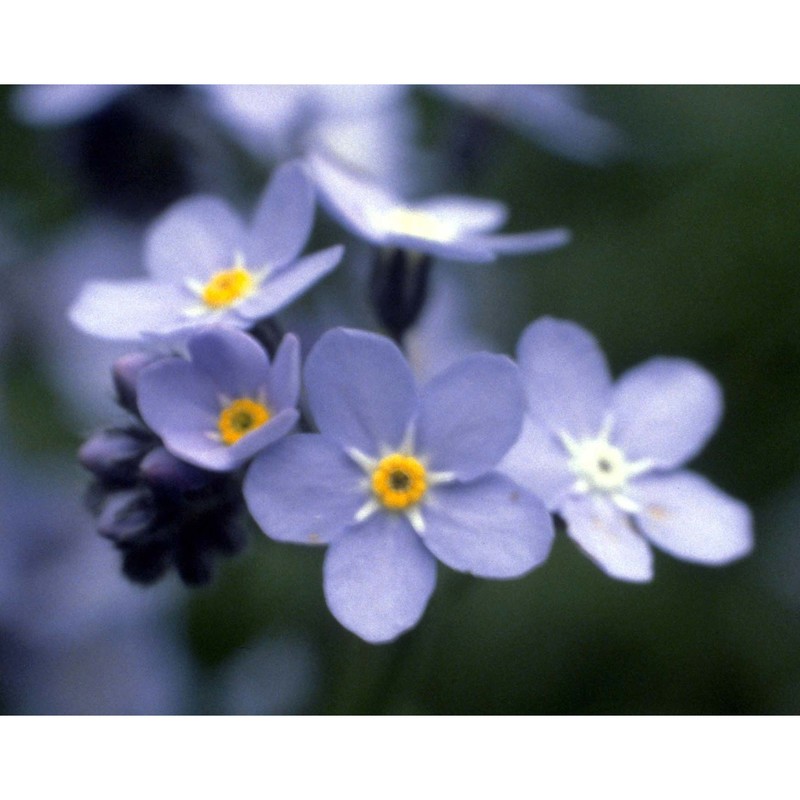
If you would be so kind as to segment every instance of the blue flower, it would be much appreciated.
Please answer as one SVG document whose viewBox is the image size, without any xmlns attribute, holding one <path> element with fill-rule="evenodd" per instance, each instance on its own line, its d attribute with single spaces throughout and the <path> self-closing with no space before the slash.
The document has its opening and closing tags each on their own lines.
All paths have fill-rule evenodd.
<svg viewBox="0 0 800 800">
<path fill-rule="evenodd" d="M 72 322 L 87 333 L 106 338 L 136 340 L 143 334 L 165 335 L 212 322 L 224 322 L 239 327 L 249 327 L 258 320 L 280 310 L 334 268 L 340 260 L 344 249 L 339 245 L 296 260 L 310 233 L 314 214 L 314 193 L 299 163 L 291 162 L 278 169 L 258 203 L 251 225 L 247 227 L 223 199 L 207 196 L 192 197 L 174 205 L 151 225 L 145 241 L 145 263 L 152 277 L 128 281 L 93 281 L 86 286 L 69 312 Z"/>
<path fill-rule="evenodd" d="M 264 532 L 276 540 L 307 544 L 329 544 L 324 565 L 324 590 L 331 612 L 346 627 L 371 643 L 392 640 L 418 622 L 435 587 L 437 558 L 454 569 L 489 578 L 516 578 L 541 563 L 548 555 L 553 536 L 552 521 L 542 502 L 493 469 L 518 437 L 524 409 L 524 398 L 515 365 L 506 357 L 480 353 L 468 357 L 442 372 L 418 391 L 406 359 L 389 339 L 362 331 L 335 329 L 323 335 L 308 357 L 304 374 L 309 406 L 320 433 L 291 435 L 255 459 L 245 477 L 244 494 L 249 510 Z"/>
<path fill-rule="evenodd" d="M 378 246 L 395 247 L 452 260 L 470 262 L 491 262 L 500 254 L 517 254 L 538 252 L 562 246 L 569 241 L 569 232 L 562 228 L 517 234 L 498 234 L 492 233 L 506 221 L 507 208 L 501 202 L 464 196 L 443 195 L 412 203 L 404 201 L 378 185 L 347 171 L 319 155 L 312 155 L 305 160 L 309 173 L 319 192 L 321 200 L 331 215 L 354 234 Z"/>
<path fill-rule="evenodd" d="M 138 378 L 137 401 L 142 418 L 162 439 L 167 450 L 184 461 L 209 470 L 223 472 L 235 469 L 258 452 L 288 433 L 300 417 L 296 409 L 300 388 L 300 357 L 298 340 L 292 335 L 285 336 L 272 363 L 259 343 L 241 330 L 213 327 L 190 336 L 187 345 L 189 360 L 178 357 L 165 358 L 142 370 Z"/>
<path fill-rule="evenodd" d="M 746 555 L 752 547 L 751 513 L 745 504 L 725 494 L 700 475 L 680 468 L 699 451 L 717 427 L 722 411 L 722 393 L 716 380 L 694 362 L 677 358 L 654 358 L 628 371 L 612 384 L 606 360 L 593 336 L 574 323 L 544 317 L 525 329 L 518 344 L 518 360 L 528 400 L 528 412 L 520 439 L 499 468 L 538 495 L 566 521 L 568 535 L 609 575 L 622 580 L 649 581 L 653 574 L 651 543 L 678 558 L 708 564 L 722 564 Z"/>
</svg>

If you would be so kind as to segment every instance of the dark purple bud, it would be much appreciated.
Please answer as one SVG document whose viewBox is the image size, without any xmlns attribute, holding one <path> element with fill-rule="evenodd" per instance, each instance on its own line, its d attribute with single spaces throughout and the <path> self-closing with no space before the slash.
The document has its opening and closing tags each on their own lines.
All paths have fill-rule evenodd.
<svg viewBox="0 0 800 800">
<path fill-rule="evenodd" d="M 143 368 L 159 360 L 162 356 L 141 352 L 132 352 L 117 359 L 114 363 L 112 369 L 113 380 L 119 404 L 128 411 L 138 415 L 138 409 L 136 397 L 136 384 L 139 374 Z"/>
<path fill-rule="evenodd" d="M 156 507 L 151 493 L 144 489 L 132 489 L 115 492 L 109 495 L 101 511 L 97 521 L 98 533 L 120 545 L 145 534 L 152 526 L 156 518 Z"/>
<path fill-rule="evenodd" d="M 132 483 L 135 479 L 139 461 L 153 445 L 154 439 L 147 434 L 134 428 L 128 429 L 108 429 L 95 434 L 82 445 L 77 455 L 81 464 L 103 481 L 115 483 Z"/>
<path fill-rule="evenodd" d="M 155 489 L 172 492 L 179 493 L 200 489 L 215 477 L 214 474 L 182 461 L 170 453 L 163 447 L 156 447 L 142 460 L 139 466 L 139 474 L 146 483 Z"/>
</svg>

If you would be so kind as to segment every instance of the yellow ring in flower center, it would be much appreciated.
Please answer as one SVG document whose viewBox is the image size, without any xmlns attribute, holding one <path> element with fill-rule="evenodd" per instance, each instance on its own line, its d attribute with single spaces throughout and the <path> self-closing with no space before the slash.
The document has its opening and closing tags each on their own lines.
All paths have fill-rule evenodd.
<svg viewBox="0 0 800 800">
<path fill-rule="evenodd" d="M 403 510 L 420 501 L 427 489 L 426 468 L 414 457 L 397 453 L 393 453 L 380 460 L 373 472 L 371 478 L 371 488 L 377 498 L 384 507 L 393 510 Z"/>
<path fill-rule="evenodd" d="M 271 414 L 268 408 L 263 404 L 249 398 L 241 398 L 233 401 L 219 413 L 218 426 L 221 439 L 227 445 L 232 445 L 244 436 L 269 421 Z"/>
<path fill-rule="evenodd" d="M 251 293 L 255 285 L 253 275 L 245 268 L 241 266 L 234 266 L 233 268 L 215 273 L 201 291 L 201 297 L 204 303 L 211 308 L 223 308 L 231 305 Z"/>
</svg>

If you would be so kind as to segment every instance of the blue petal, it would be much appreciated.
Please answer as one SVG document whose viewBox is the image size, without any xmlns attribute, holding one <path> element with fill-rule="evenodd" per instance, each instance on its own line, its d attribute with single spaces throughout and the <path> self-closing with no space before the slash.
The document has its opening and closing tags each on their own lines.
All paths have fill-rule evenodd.
<svg viewBox="0 0 800 800">
<path fill-rule="evenodd" d="M 516 441 L 522 425 L 525 401 L 517 366 L 505 356 L 478 353 L 464 358 L 435 377 L 422 389 L 416 428 L 416 451 L 429 459 L 430 470 L 453 472 L 461 479 L 467 480 L 478 476 L 493 468 Z"/>
<path fill-rule="evenodd" d="M 643 537 L 634 529 L 628 516 L 606 498 L 587 495 L 568 499 L 561 505 L 560 512 L 567 524 L 567 533 L 594 563 L 610 576 L 622 580 L 634 582 L 647 582 L 653 578 L 653 559 L 652 550 Z"/>
<path fill-rule="evenodd" d="M 645 476 L 635 481 L 630 488 L 631 497 L 642 505 L 642 511 L 636 515 L 636 521 L 649 540 L 658 547 L 678 558 L 708 564 L 724 564 L 748 554 L 753 547 L 752 517 L 749 508 L 742 502 L 724 493 L 706 479 L 689 471 L 681 471 L 670 474 Z"/>
<path fill-rule="evenodd" d="M 416 409 L 417 397 L 412 373 L 400 350 L 387 338 L 362 331 L 338 328 L 324 334 L 310 352 L 305 365 L 305 381 L 309 407 L 319 430 L 346 448 L 354 447 L 371 456 L 379 456 L 382 447 L 397 449 L 403 440 Z"/>
<path fill-rule="evenodd" d="M 507 207 L 501 201 L 466 196 L 446 195 L 441 195 L 424 200 L 414 204 L 412 209 L 432 214 L 447 224 L 460 229 L 478 232 L 487 232 L 492 231 L 500 227 L 506 222 L 508 215 Z"/>
<path fill-rule="evenodd" d="M 498 466 L 498 471 L 509 476 L 516 482 L 542 499 L 546 506 L 553 511 L 557 510 L 561 501 L 574 485 L 576 477 L 569 467 L 568 456 L 564 447 L 551 432 L 526 415 L 520 437 Z"/>
<path fill-rule="evenodd" d="M 483 247 L 497 254 L 526 254 L 542 252 L 561 247 L 569 243 L 571 236 L 569 230 L 562 228 L 521 233 L 489 235 L 470 237 L 470 242 Z"/>
<path fill-rule="evenodd" d="M 318 434 L 297 434 L 286 438 L 255 459 L 249 468 L 244 481 L 244 497 L 251 515 L 262 530 L 273 539 L 305 544 L 328 543 L 355 521 L 355 514 L 367 499 L 368 494 L 361 484 L 365 475 L 340 449 Z"/>
<path fill-rule="evenodd" d="M 391 641 L 417 624 L 426 607 L 436 583 L 436 562 L 401 515 L 376 513 L 363 524 L 348 530 L 329 547 L 324 564 L 324 591 L 330 610 L 341 624 L 365 640 L 374 643 Z"/>
<path fill-rule="evenodd" d="M 609 408 L 611 396 L 611 380 L 606 360 L 594 337 L 575 323 L 544 317 L 526 327 L 518 344 L 518 359 L 531 416 L 554 433 L 566 432 L 577 438 L 596 436 L 602 427 Z"/>
<path fill-rule="evenodd" d="M 423 540 L 431 552 L 453 569 L 488 578 L 511 578 L 520 576 L 542 563 L 549 554 L 554 536 L 552 519 L 541 501 L 504 476 L 493 474 L 466 484 L 456 483 L 438 487 L 431 492 L 430 501 L 424 505 L 423 516 L 426 524 Z"/>
<path fill-rule="evenodd" d="M 245 233 L 241 220 L 225 201 L 211 196 L 197 196 L 179 202 L 168 209 L 150 226 L 145 243 L 145 263 L 151 274 L 159 280 L 181 284 L 188 278 L 207 280 L 217 271 L 229 269 L 234 266 L 236 253 L 244 247 Z"/>
<path fill-rule="evenodd" d="M 267 390 L 269 371 L 269 360 L 265 351 L 257 341 L 247 334 L 236 329 L 218 326 L 199 332 L 190 339 L 187 346 L 193 365 L 213 382 L 219 394 L 234 399 L 245 397 L 257 399 L 259 392 Z"/>
<path fill-rule="evenodd" d="M 301 385 L 301 375 L 300 340 L 293 334 L 285 334 L 276 352 L 270 372 L 268 393 L 269 401 L 276 410 L 296 406 L 299 400 Z"/>
<path fill-rule="evenodd" d="M 118 282 L 90 281 L 83 289 L 69 311 L 69 318 L 76 327 L 88 334 L 108 339 L 128 340 L 133 341 L 139 339 L 143 333 L 163 333 L 186 327 L 190 322 L 181 314 L 192 302 L 182 291 L 174 286 L 149 280 Z"/>
<path fill-rule="evenodd" d="M 254 321 L 272 315 L 290 303 L 336 267 L 341 260 L 345 249 L 340 245 L 336 245 L 303 258 L 269 275 L 256 293 L 235 309 L 242 317 Z"/>
<path fill-rule="evenodd" d="M 283 165 L 276 170 L 256 208 L 246 250 L 248 262 L 254 266 L 268 266 L 278 267 L 292 261 L 304 247 L 311 233 L 314 214 L 314 194 L 313 187 L 299 162 L 295 161 Z"/>
<path fill-rule="evenodd" d="M 654 358 L 624 373 L 615 385 L 613 397 L 614 441 L 630 459 L 650 458 L 660 467 L 674 467 L 682 464 L 698 453 L 717 427 L 722 413 L 722 392 L 715 378 L 695 363 L 687 360 L 674 358 Z"/>
</svg>

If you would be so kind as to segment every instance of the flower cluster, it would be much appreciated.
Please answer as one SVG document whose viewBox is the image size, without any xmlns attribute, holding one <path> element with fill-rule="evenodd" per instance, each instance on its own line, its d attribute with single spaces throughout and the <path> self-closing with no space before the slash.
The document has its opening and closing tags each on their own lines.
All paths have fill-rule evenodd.
<svg viewBox="0 0 800 800">
<path fill-rule="evenodd" d="M 656 358 L 612 381 L 604 356 L 592 336 L 574 323 L 542 317 L 523 331 L 515 359 L 485 351 L 436 360 L 449 365 L 422 381 L 415 375 L 407 341 L 426 303 L 434 259 L 485 263 L 507 254 L 523 256 L 561 247 L 571 238 L 564 228 L 501 235 L 508 209 L 498 201 L 449 194 L 412 202 L 320 152 L 277 167 L 247 224 L 224 200 L 209 196 L 190 197 L 165 210 L 145 232 L 144 260 L 149 276 L 125 282 L 95 281 L 85 287 L 69 312 L 74 324 L 90 335 L 136 342 L 141 349 L 117 362 L 114 373 L 118 399 L 130 419 L 91 437 L 80 451 L 81 462 L 96 478 L 89 495 L 99 531 L 121 550 L 125 574 L 137 581 L 152 582 L 173 566 L 187 584 L 209 580 L 211 556 L 236 552 L 243 546 L 242 525 L 247 516 L 273 541 L 325 547 L 323 586 L 329 609 L 341 624 L 368 642 L 390 642 L 418 623 L 436 586 L 438 565 L 483 578 L 516 579 L 546 562 L 558 523 L 603 571 L 625 581 L 648 581 L 654 576 L 651 544 L 679 558 L 715 565 L 746 555 L 752 545 L 750 510 L 683 465 L 697 454 L 720 422 L 721 387 L 702 367 L 680 358 Z M 346 252 L 340 243 L 302 256 L 311 236 L 317 200 L 348 233 L 376 249 L 368 295 L 380 332 L 337 325 L 314 337 L 301 328 L 286 333 L 278 315 L 335 269 Z M 426 345 L 414 338 L 414 352 Z"/>
</svg>

